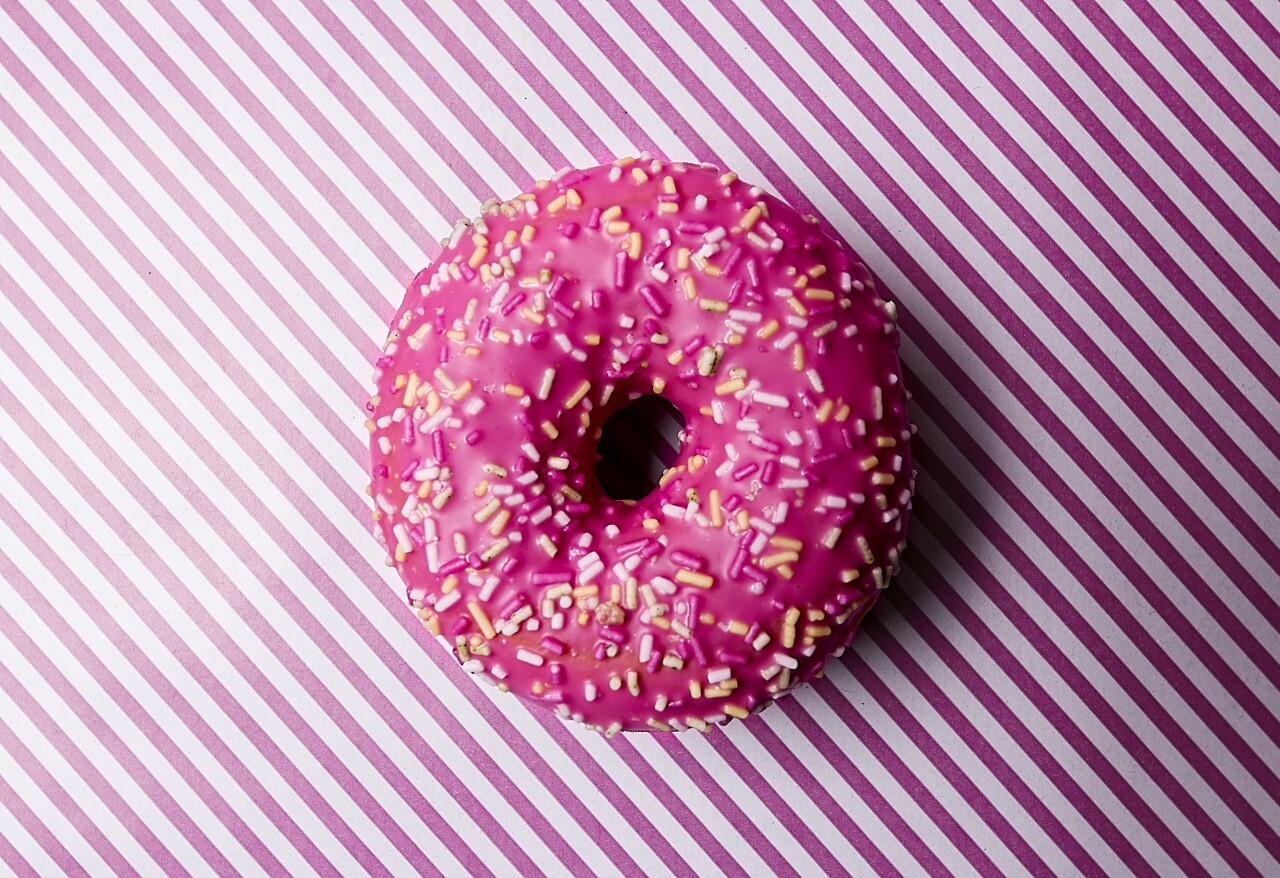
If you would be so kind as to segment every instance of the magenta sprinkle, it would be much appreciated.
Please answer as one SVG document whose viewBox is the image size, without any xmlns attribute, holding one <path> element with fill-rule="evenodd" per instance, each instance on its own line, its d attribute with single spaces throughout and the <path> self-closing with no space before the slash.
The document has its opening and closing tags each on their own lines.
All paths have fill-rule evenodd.
<svg viewBox="0 0 1280 878">
<path fill-rule="evenodd" d="M 767 486 L 772 486 L 776 480 L 778 470 L 778 466 L 777 462 L 771 459 L 766 462 L 761 475 L 761 483 Z"/>
<path fill-rule="evenodd" d="M 722 502 L 722 506 L 727 512 L 732 513 L 736 512 L 741 506 L 744 501 L 740 495 L 736 494 L 732 494 Z"/>
<path fill-rule="evenodd" d="M 403 421 L 402 440 L 406 446 L 412 445 L 415 440 L 416 434 L 416 428 L 412 415 L 404 417 Z"/>
<path fill-rule="evenodd" d="M 684 220 L 677 225 L 677 231 L 683 234 L 696 235 L 702 235 L 706 233 L 709 228 L 705 223 L 696 221 Z"/>
<path fill-rule="evenodd" d="M 754 581 L 761 584 L 765 584 L 769 581 L 770 577 L 768 573 L 750 565 L 746 565 L 741 573 Z"/>
<path fill-rule="evenodd" d="M 703 347 L 706 344 L 705 335 L 699 334 L 693 337 L 682 346 L 681 350 L 686 356 L 690 356 Z"/>
<path fill-rule="evenodd" d="M 627 288 L 629 279 L 628 254 L 622 251 L 618 251 L 614 257 L 614 271 L 613 276 L 615 289 L 621 291 Z"/>
<path fill-rule="evenodd" d="M 701 557 L 683 550 L 678 549 L 671 552 L 669 557 L 678 565 L 697 571 L 701 571 L 706 565 L 706 561 Z M 697 600 L 696 595 L 690 600 Z"/>
<path fill-rule="evenodd" d="M 646 538 L 631 541 L 624 543 L 617 548 L 617 553 L 620 558 L 625 558 L 640 551 L 646 547 L 650 541 Z"/>
<path fill-rule="evenodd" d="M 662 655 L 655 649 L 651 654 L 645 666 L 647 672 L 652 675 L 657 672 L 662 660 Z"/>
<path fill-rule="evenodd" d="M 651 285 L 645 285 L 640 288 L 640 295 L 655 314 L 660 317 L 665 317 L 670 311 L 670 305 L 658 292 L 656 288 Z"/>
<path fill-rule="evenodd" d="M 573 574 L 570 570 L 537 571 L 531 575 L 531 581 L 536 586 L 545 586 L 572 582 L 573 578 Z"/>
<path fill-rule="evenodd" d="M 603 210 L 599 207 L 594 207 L 590 212 L 586 227 L 591 230 L 598 230 L 600 227 L 600 220 Z"/>
<path fill-rule="evenodd" d="M 400 472 L 399 477 L 401 481 L 407 481 L 419 467 L 419 463 L 416 459 L 408 463 Z"/>
<path fill-rule="evenodd" d="M 626 641 L 626 637 L 623 631 L 614 627 L 602 627 L 599 632 L 599 636 L 616 644 L 620 644 Z"/>
<path fill-rule="evenodd" d="M 553 299 L 557 297 L 562 290 L 567 286 L 568 282 L 564 275 L 557 275 L 552 281 L 547 290 L 548 297 Z"/>
<path fill-rule="evenodd" d="M 522 303 L 527 300 L 527 295 L 522 292 L 513 292 L 513 294 L 508 296 L 504 301 L 500 309 L 501 316 L 508 316 Z"/>
<path fill-rule="evenodd" d="M 571 240 L 577 237 L 581 228 L 578 223 L 571 222 L 562 225 L 561 231 L 565 238 Z"/>
<path fill-rule="evenodd" d="M 449 629 L 449 633 L 453 636 L 457 636 L 466 633 L 471 626 L 471 619 L 465 616 L 459 616 L 453 622 Z"/>
<path fill-rule="evenodd" d="M 735 470 L 732 474 L 733 481 L 741 481 L 756 472 L 759 467 L 757 463 L 748 463 Z"/>
<path fill-rule="evenodd" d="M 701 666 L 706 667 L 708 663 L 706 654 L 699 639 L 696 635 L 691 635 L 688 639 L 693 656 L 697 663 Z"/>
<path fill-rule="evenodd" d="M 373 468 L 373 473 L 376 478 L 385 478 L 389 476 L 389 468 L 384 464 L 376 464 Z"/>
<path fill-rule="evenodd" d="M 608 643 L 604 641 L 597 641 L 594 646 L 592 653 L 597 662 L 601 662 L 605 661 L 607 657 Z"/>
<path fill-rule="evenodd" d="M 468 446 L 474 446 L 482 440 L 483 436 L 483 431 L 478 430 L 474 430 L 465 435 L 465 441 Z"/>
<path fill-rule="evenodd" d="M 476 276 L 475 271 L 465 262 L 459 265 L 459 271 L 464 280 L 469 281 L 474 280 Z"/>
<path fill-rule="evenodd" d="M 723 649 L 716 652 L 716 654 L 719 661 L 726 665 L 739 666 L 747 664 L 748 660 L 744 655 Z"/>
<path fill-rule="evenodd" d="M 488 334 L 492 322 L 490 317 L 486 316 L 481 319 L 477 329 L 476 336 L 477 340 L 483 341 L 488 338 Z"/>
<path fill-rule="evenodd" d="M 749 552 L 746 546 L 739 546 L 734 555 L 729 567 L 729 573 L 732 578 L 737 579 L 741 574 L 744 566 L 749 556 Z"/>
<path fill-rule="evenodd" d="M 727 301 L 731 307 L 738 305 L 744 294 L 746 289 L 746 285 L 740 278 L 732 284 Z"/>
<path fill-rule="evenodd" d="M 722 273 L 727 276 L 732 273 L 742 259 L 744 252 L 742 245 L 738 244 L 733 246 L 721 267 Z"/>
<path fill-rule="evenodd" d="M 563 665 L 557 662 L 552 662 L 548 667 L 549 678 L 552 683 L 557 685 L 561 685 L 565 682 L 566 676 Z M 557 654 L 563 655 L 563 652 Z M 544 639 L 544 646 L 546 642 Z"/>
<path fill-rule="evenodd" d="M 431 438 L 433 451 L 437 463 L 444 463 L 446 459 L 446 453 L 443 433 L 440 429 L 432 432 Z"/>
<path fill-rule="evenodd" d="M 593 289 L 590 294 L 591 302 L 591 306 L 593 310 L 601 310 L 604 306 L 604 294 L 602 290 L 598 289 Z"/>
<path fill-rule="evenodd" d="M 571 319 L 576 316 L 574 310 L 562 301 L 552 300 L 551 305 L 559 314 L 567 319 Z"/>
<path fill-rule="evenodd" d="M 439 571 L 441 575 L 447 575 L 458 572 L 466 568 L 468 563 L 466 557 L 456 557 L 442 564 Z"/>
<path fill-rule="evenodd" d="M 566 652 L 568 648 L 567 644 L 558 638 L 551 636 L 544 636 L 540 641 L 542 648 L 559 656 L 563 656 Z"/>
<path fill-rule="evenodd" d="M 589 512 L 591 508 L 589 504 L 578 502 L 571 502 L 564 506 L 565 512 L 571 516 L 579 516 L 584 515 Z"/>
</svg>

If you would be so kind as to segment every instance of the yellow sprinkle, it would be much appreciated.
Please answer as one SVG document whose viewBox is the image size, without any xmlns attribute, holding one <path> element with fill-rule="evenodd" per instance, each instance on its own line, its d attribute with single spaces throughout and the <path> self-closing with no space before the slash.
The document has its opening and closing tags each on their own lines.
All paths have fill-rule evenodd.
<svg viewBox="0 0 1280 878">
<path fill-rule="evenodd" d="M 700 306 L 702 310 L 715 313 L 723 313 L 729 311 L 729 306 L 728 302 L 720 300 L 708 299 L 700 299 Z"/>
<path fill-rule="evenodd" d="M 622 235 L 627 233 L 631 227 L 629 221 L 619 220 L 615 220 L 605 224 L 605 231 L 611 235 Z"/>
<path fill-rule="evenodd" d="M 721 396 L 728 395 L 743 389 L 746 385 L 742 378 L 735 378 L 720 384 L 715 387 L 715 393 Z"/>
<path fill-rule="evenodd" d="M 834 300 L 835 296 L 834 292 L 830 290 L 815 288 L 807 288 L 804 293 L 805 299 L 815 300 L 830 301 Z"/>
<path fill-rule="evenodd" d="M 787 303 L 800 317 L 808 317 L 808 309 L 795 297 L 786 299 Z"/>
<path fill-rule="evenodd" d="M 843 404 L 835 415 L 835 420 L 838 422 L 845 422 L 851 413 L 851 407 L 847 404 Z"/>
<path fill-rule="evenodd" d="M 751 207 L 743 216 L 739 224 L 740 230 L 744 232 L 751 229 L 761 216 L 761 208 L 758 204 Z"/>
<path fill-rule="evenodd" d="M 658 213 L 677 213 L 679 210 L 679 205 L 674 202 L 663 202 L 658 205 Z"/>
<path fill-rule="evenodd" d="M 503 533 L 511 517 L 511 511 L 503 508 L 494 519 L 493 523 L 489 526 L 489 532 L 492 536 L 497 537 Z"/>
<path fill-rule="evenodd" d="M 581 196 L 579 194 L 575 189 L 571 188 L 565 193 L 569 205 L 576 208 L 581 206 L 582 202 Z"/>
<path fill-rule="evenodd" d="M 798 552 L 792 551 L 781 551 L 765 557 L 760 560 L 759 565 L 762 569 L 771 570 L 788 563 L 794 562 L 799 560 L 799 556 Z"/>
<path fill-rule="evenodd" d="M 741 530 L 745 531 L 749 526 L 749 520 L 750 516 L 748 510 L 745 508 L 739 508 L 735 516 L 735 522 Z"/>
<path fill-rule="evenodd" d="M 637 260 L 641 257 L 643 243 L 641 234 L 637 231 L 631 231 L 629 241 L 628 255 L 631 260 Z"/>
<path fill-rule="evenodd" d="M 871 455 L 862 459 L 860 465 L 863 471 L 868 471 L 876 467 L 879 463 L 878 459 L 875 455 Z"/>
<path fill-rule="evenodd" d="M 749 712 L 741 706 L 735 705 L 725 705 L 722 711 L 727 715 L 740 719 L 744 719 L 749 716 Z"/>
<path fill-rule="evenodd" d="M 484 497 L 488 492 L 490 485 L 489 479 L 481 479 L 477 484 L 473 492 L 474 496 L 478 498 Z"/>
<path fill-rule="evenodd" d="M 599 346 L 602 340 L 600 335 L 597 333 L 589 333 L 584 336 L 584 340 L 588 346 Z"/>
<path fill-rule="evenodd" d="M 618 218 L 622 214 L 622 210 L 620 206 L 615 205 L 608 208 L 602 212 L 600 219 L 602 223 L 608 223 Z"/>
<path fill-rule="evenodd" d="M 660 376 L 655 376 L 653 380 L 653 389 L 655 394 L 661 394 L 666 386 L 666 380 Z"/>
<path fill-rule="evenodd" d="M 877 447 L 884 448 L 891 448 L 896 446 L 897 442 L 896 437 L 882 435 L 878 437 L 876 441 Z"/>
<path fill-rule="evenodd" d="M 525 225 L 520 234 L 520 239 L 522 243 L 527 244 L 531 242 L 535 235 L 535 228 L 531 225 Z"/>
<path fill-rule="evenodd" d="M 824 264 L 820 263 L 808 270 L 808 275 L 812 278 L 817 279 L 826 273 L 828 267 Z"/>
<path fill-rule="evenodd" d="M 691 301 L 695 299 L 697 295 L 695 283 L 693 276 L 689 275 L 685 275 L 682 279 L 682 286 L 687 300 Z"/>
<path fill-rule="evenodd" d="M 634 181 L 638 184 L 643 184 L 648 180 L 648 176 L 641 168 L 632 168 L 631 175 Z"/>
<path fill-rule="evenodd" d="M 550 439 L 554 440 L 558 438 L 559 432 L 558 430 L 551 421 L 543 421 L 540 426 L 542 430 Z"/>
<path fill-rule="evenodd" d="M 510 383 L 504 385 L 503 391 L 506 395 L 518 398 L 525 395 L 525 391 L 523 387 Z"/>
<path fill-rule="evenodd" d="M 757 332 L 757 337 L 763 340 L 769 338 L 777 332 L 780 327 L 780 322 L 776 319 L 769 319 Z"/>
<path fill-rule="evenodd" d="M 895 478 L 893 474 L 889 473 L 877 473 L 872 476 L 872 484 L 877 485 L 890 485 L 895 482 Z"/>
<path fill-rule="evenodd" d="M 815 420 L 819 423 L 825 423 L 829 418 L 834 407 L 834 403 L 829 399 L 825 399 L 815 414 Z"/>
<path fill-rule="evenodd" d="M 696 680 L 690 680 L 689 687 L 690 695 L 694 698 L 701 698 L 703 693 L 700 681 Z"/>
<path fill-rule="evenodd" d="M 709 517 L 712 526 L 716 528 L 722 528 L 724 523 L 723 519 L 720 493 L 718 489 L 712 489 L 709 493 L 708 499 L 709 509 Z"/>
<path fill-rule="evenodd" d="M 567 203 L 567 199 L 565 195 L 560 195 L 551 201 L 546 205 L 546 209 L 549 214 L 553 214 L 557 213 L 565 207 Z"/>
<path fill-rule="evenodd" d="M 501 508 L 501 501 L 495 497 L 490 499 L 474 516 L 474 520 L 480 524 L 486 521 Z"/>
<path fill-rule="evenodd" d="M 468 262 L 469 268 L 476 269 L 482 263 L 487 256 L 488 252 L 488 248 L 483 246 L 475 248 Z"/>
<path fill-rule="evenodd" d="M 659 520 L 652 518 L 645 518 L 642 523 L 644 528 L 648 530 L 658 530 L 662 524 Z"/>
<path fill-rule="evenodd" d="M 668 362 L 672 365 L 678 365 L 683 360 L 684 356 L 683 350 L 675 349 L 667 357 Z"/>
<path fill-rule="evenodd" d="M 688 269 L 690 260 L 690 249 L 682 247 L 677 249 L 676 260 L 676 269 L 683 271 Z"/>
<path fill-rule="evenodd" d="M 545 533 L 538 537 L 537 543 L 549 557 L 555 557 L 558 551 L 557 547 Z"/>
<path fill-rule="evenodd" d="M 793 288 L 798 290 L 803 289 L 808 286 L 809 279 L 807 275 L 801 275 L 794 281 Z M 789 272 L 793 272 L 795 269 L 789 269 Z"/>
<path fill-rule="evenodd" d="M 729 186 L 738 179 L 738 175 L 733 172 L 727 172 L 720 177 L 719 180 L 720 185 L 725 186 Z"/>
<path fill-rule="evenodd" d="M 749 626 L 744 622 L 740 620 L 731 620 L 725 627 L 728 632 L 737 636 L 745 636 L 749 630 Z"/>
<path fill-rule="evenodd" d="M 416 372 L 410 372 L 407 380 L 405 384 L 405 391 L 403 401 L 403 406 L 408 406 L 412 405 L 417 391 L 420 380 Z"/>
<path fill-rule="evenodd" d="M 801 344 L 798 342 L 793 345 L 792 352 L 792 362 L 794 370 L 798 372 L 804 371 L 805 365 L 805 361 L 804 350 Z"/>
<path fill-rule="evenodd" d="M 780 549 L 799 551 L 804 548 L 804 543 L 799 539 L 775 536 L 771 538 L 769 542 Z"/>
<path fill-rule="evenodd" d="M 483 634 L 487 640 L 493 639 L 497 633 L 493 627 L 492 623 L 487 614 L 478 602 L 472 601 L 467 603 L 468 610 Z"/>
<path fill-rule="evenodd" d="M 577 405 L 587 394 L 591 390 L 591 385 L 590 381 L 584 379 L 582 382 L 564 402 L 563 408 L 570 409 Z"/>
<path fill-rule="evenodd" d="M 711 575 L 683 568 L 682 568 L 676 572 L 674 579 L 678 582 L 706 589 L 712 588 L 715 584 L 715 579 Z"/>
<path fill-rule="evenodd" d="M 663 178 L 662 184 L 664 193 L 669 194 L 676 194 L 677 191 L 675 181 L 671 176 L 668 175 Z"/>
</svg>

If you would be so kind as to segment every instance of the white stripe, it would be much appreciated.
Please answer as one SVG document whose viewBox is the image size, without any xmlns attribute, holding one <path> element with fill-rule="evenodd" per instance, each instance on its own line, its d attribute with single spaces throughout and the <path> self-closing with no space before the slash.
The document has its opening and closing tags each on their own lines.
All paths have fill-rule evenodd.
<svg viewBox="0 0 1280 878">
<path fill-rule="evenodd" d="M 132 813 L 117 816 L 142 821 L 166 849 L 193 875 L 200 871 L 203 860 L 187 839 L 139 786 L 137 782 L 119 763 L 111 751 L 35 670 L 24 655 L 0 631 L 0 660 L 18 683 L 68 738 L 84 759 L 89 761 Z M 257 874 L 263 871 L 233 839 L 231 855 L 238 871 Z M 5 717 L 20 716 L 30 724 L 28 745 L 48 741 L 30 718 L 15 706 L 12 713 L 5 711 Z M 27 628 L 32 616 L 24 603 L 15 600 L 6 604 L 11 613 L 16 610 L 24 630 L 32 634 L 36 628 Z M 56 766 L 45 763 L 61 780 L 66 774 L 77 773 L 67 761 Z M 64 648 L 56 658 L 44 653 L 47 660 L 61 668 L 70 660 Z M 137 852 L 147 862 L 153 862 L 140 847 Z M 207 820 L 213 815 L 205 810 L 197 815 Z M 56 645 L 56 638 L 44 642 Z M 144 871 L 151 867 L 144 863 L 141 867 Z M 169 790 L 175 778 L 165 785 Z M 131 840 L 132 836 L 126 832 L 123 837 Z M 60 761 L 65 754 L 58 752 L 57 756 Z M 6 699 L 9 693 L 0 693 Z"/>
<path fill-rule="evenodd" d="M 9 803 L 26 810 L 47 829 L 87 873 L 93 875 L 108 875 L 111 871 L 96 850 L 90 845 L 71 821 L 48 797 L 41 785 L 37 784 L 4 746 L 0 743 L 0 778 L 12 789 L 18 801 Z M 68 773 L 67 777 L 58 779 L 71 787 L 73 798 L 83 807 L 85 803 L 82 797 L 89 794 L 76 781 L 76 777 Z M 0 715 L 6 717 L 0 721 L 13 730 L 8 717 L 21 715 L 15 709 Z M 12 702 L 0 690 L 0 704 Z M 51 874 L 58 874 L 59 870 L 55 869 Z M 119 834 L 128 835 L 121 830 Z"/>
<path fill-rule="evenodd" d="M 56 875 L 60 868 L 20 822 L 14 811 L 14 806 L 24 813 L 30 813 L 23 803 L 15 801 L 6 802 L 4 798 L 0 798 L 0 826 L 4 827 L 4 838 L 25 862 L 25 867 L 30 870 L 27 874 L 41 876 Z M 8 754 L 0 748 L 0 777 L 8 775 L 3 765 L 9 758 Z M 19 875 L 18 871 L 6 874 Z"/>
</svg>

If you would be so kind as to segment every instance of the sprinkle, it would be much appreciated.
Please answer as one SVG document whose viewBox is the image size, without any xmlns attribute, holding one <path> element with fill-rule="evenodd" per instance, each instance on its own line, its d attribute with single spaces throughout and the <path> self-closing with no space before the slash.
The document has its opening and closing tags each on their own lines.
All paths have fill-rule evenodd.
<svg viewBox="0 0 1280 878">
<path fill-rule="evenodd" d="M 728 395 L 744 389 L 746 386 L 745 382 L 741 376 L 719 384 L 715 388 L 715 393 L 720 396 Z"/>
<path fill-rule="evenodd" d="M 660 317 L 665 317 L 670 311 L 670 305 L 661 297 L 656 288 L 647 284 L 640 287 L 639 292 L 641 297 L 655 314 Z"/>
<path fill-rule="evenodd" d="M 574 407 L 583 400 L 591 389 L 591 385 L 590 381 L 584 379 L 565 401 L 562 407 L 567 410 Z"/>
<path fill-rule="evenodd" d="M 681 568 L 676 573 L 674 578 L 678 582 L 706 589 L 712 588 L 715 584 L 715 578 L 708 574 L 699 572 L 685 568 Z"/>
<path fill-rule="evenodd" d="M 493 639 L 497 633 L 493 626 L 491 621 L 486 613 L 479 603 L 472 601 L 467 604 L 468 610 L 483 634 L 487 640 Z"/>
<path fill-rule="evenodd" d="M 533 666 L 538 667 L 542 666 L 545 662 L 544 657 L 521 646 L 517 651 L 516 658 L 520 661 Z"/>
<path fill-rule="evenodd" d="M 783 551 L 772 554 L 761 559 L 759 563 L 760 567 L 765 570 L 772 570 L 782 565 L 798 561 L 800 556 L 798 552 L 794 551 Z"/>
</svg>

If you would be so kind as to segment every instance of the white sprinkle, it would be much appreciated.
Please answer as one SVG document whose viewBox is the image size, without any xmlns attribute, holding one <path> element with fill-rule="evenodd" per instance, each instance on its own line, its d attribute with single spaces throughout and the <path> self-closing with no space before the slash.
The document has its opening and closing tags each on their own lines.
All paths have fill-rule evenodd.
<svg viewBox="0 0 1280 878">
<path fill-rule="evenodd" d="M 685 513 L 685 508 L 671 503 L 664 503 L 661 508 L 664 514 L 678 520 L 682 520 Z"/>
<path fill-rule="evenodd" d="M 584 685 L 584 697 L 586 701 L 591 702 L 596 700 L 598 692 L 596 685 L 591 682 L 586 682 Z"/>
<path fill-rule="evenodd" d="M 560 456 L 554 456 L 547 459 L 547 464 L 554 469 L 563 471 L 568 469 L 570 465 L 570 461 L 568 458 Z"/>
<path fill-rule="evenodd" d="M 598 553 L 594 551 L 592 551 L 581 557 L 577 563 L 580 570 L 600 562 L 600 557 Z"/>
<path fill-rule="evenodd" d="M 785 350 L 791 346 L 798 338 L 798 334 L 794 331 L 788 331 L 775 342 L 775 349 L 780 350 Z"/>
<path fill-rule="evenodd" d="M 752 517 L 748 520 L 750 524 L 770 536 L 776 532 L 776 528 L 770 523 L 758 517 Z"/>
<path fill-rule="evenodd" d="M 818 393 L 824 393 L 824 385 L 818 372 L 814 369 L 810 368 L 805 373 L 814 389 Z"/>
<path fill-rule="evenodd" d="M 439 549 L 439 545 L 437 541 L 426 545 L 426 552 L 428 571 L 432 573 L 438 573 L 440 568 Z"/>
<path fill-rule="evenodd" d="M 530 517 L 531 524 L 536 525 L 540 525 L 553 515 L 553 511 L 552 507 L 548 505 L 540 508 L 533 513 Z"/>
<path fill-rule="evenodd" d="M 646 633 L 642 636 L 638 652 L 638 659 L 641 664 L 647 663 L 651 655 L 654 639 L 652 633 Z"/>
<path fill-rule="evenodd" d="M 800 469 L 800 460 L 796 457 L 792 455 L 781 455 L 778 459 L 779 463 L 782 465 L 792 469 Z"/>
<path fill-rule="evenodd" d="M 787 397 L 779 394 L 756 391 L 752 396 L 753 401 L 765 405 L 780 407 L 789 407 L 789 401 Z"/>
<path fill-rule="evenodd" d="M 530 470 L 517 477 L 515 481 L 522 486 L 527 486 L 532 484 L 537 481 L 538 477 L 536 471 Z"/>
<path fill-rule="evenodd" d="M 808 487 L 809 483 L 808 478 L 799 477 L 783 479 L 779 481 L 779 487 L 783 489 L 789 489 L 794 490 Z"/>
<path fill-rule="evenodd" d="M 784 653 L 777 653 L 773 658 L 775 663 L 785 668 L 793 670 L 798 669 L 798 662 L 795 658 Z"/>
<path fill-rule="evenodd" d="M 700 211 L 706 209 L 708 201 L 705 195 L 699 194 L 695 196 L 694 205 L 694 209 Z"/>
<path fill-rule="evenodd" d="M 553 517 L 554 522 L 561 527 L 565 527 L 569 524 L 571 520 L 567 514 L 562 510 L 557 510 Z"/>
<path fill-rule="evenodd" d="M 747 418 L 738 421 L 735 426 L 738 431 L 748 433 L 759 433 L 760 424 L 758 420 Z"/>
<path fill-rule="evenodd" d="M 731 309 L 728 313 L 729 318 L 735 320 L 745 323 L 754 324 L 761 322 L 762 316 L 760 312 L 742 309 Z"/>
<path fill-rule="evenodd" d="M 709 244 L 714 244 L 719 242 L 726 236 L 727 232 L 723 226 L 718 226 L 704 234 L 704 241 Z"/>
<path fill-rule="evenodd" d="M 725 421 L 725 404 L 723 400 L 717 399 L 712 401 L 711 405 L 714 422 L 718 425 L 722 425 Z"/>
<path fill-rule="evenodd" d="M 462 591 L 456 588 L 455 590 L 442 597 L 435 603 L 434 608 L 437 612 L 442 612 L 448 609 L 458 602 L 462 597 Z"/>
<path fill-rule="evenodd" d="M 524 648 L 519 648 L 516 655 L 517 659 L 527 664 L 537 667 L 542 666 L 545 662 L 543 656 Z"/>
<path fill-rule="evenodd" d="M 732 669 L 728 667 L 720 667 L 709 670 L 707 674 L 707 680 L 709 684 L 714 685 L 726 681 L 732 677 Z"/>
<path fill-rule="evenodd" d="M 634 327 L 635 323 L 634 317 L 628 314 L 624 314 L 619 320 L 620 326 L 625 329 L 630 329 Z"/>
<path fill-rule="evenodd" d="M 556 367 L 550 367 L 545 370 L 539 388 L 537 395 L 540 400 L 547 400 L 556 376 Z"/>
<path fill-rule="evenodd" d="M 392 446 L 389 438 L 385 435 L 380 435 L 378 441 L 379 447 L 382 454 L 387 455 L 391 450 Z"/>
<path fill-rule="evenodd" d="M 522 451 L 535 463 L 541 460 L 540 455 L 535 446 L 532 443 L 526 442 L 521 444 Z"/>
</svg>

